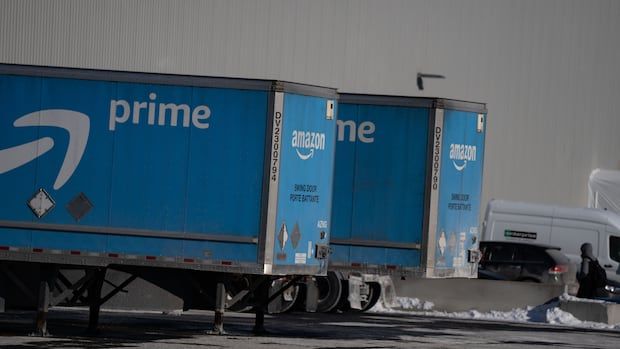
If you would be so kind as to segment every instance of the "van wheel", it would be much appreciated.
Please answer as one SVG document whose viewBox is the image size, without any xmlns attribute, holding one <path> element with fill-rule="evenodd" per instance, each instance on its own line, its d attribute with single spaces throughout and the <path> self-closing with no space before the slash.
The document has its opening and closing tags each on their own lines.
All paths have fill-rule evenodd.
<svg viewBox="0 0 620 349">
<path fill-rule="evenodd" d="M 541 281 L 534 278 L 528 277 L 524 277 L 526 278 L 517 279 L 516 281 L 522 282 L 526 282 L 541 283 Z"/>
</svg>

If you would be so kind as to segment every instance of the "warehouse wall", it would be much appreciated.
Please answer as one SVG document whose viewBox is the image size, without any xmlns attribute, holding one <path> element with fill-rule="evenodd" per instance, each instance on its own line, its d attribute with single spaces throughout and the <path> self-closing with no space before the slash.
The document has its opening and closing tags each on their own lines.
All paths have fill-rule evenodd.
<svg viewBox="0 0 620 349">
<path fill-rule="evenodd" d="M 586 205 L 586 182 L 591 170 L 598 167 L 620 169 L 620 117 L 615 103 L 620 99 L 620 2 L 612 0 L 569 1 L 565 0 L 527 0 L 513 1 L 491 0 L 428 0 L 334 1 L 330 0 L 156 1 L 48 1 L 0 0 L 0 62 L 156 72 L 279 79 L 337 87 L 343 92 L 436 96 L 487 102 L 489 110 L 484 192 L 484 202 L 492 197 L 581 206 Z M 415 81 L 416 72 L 444 74 L 446 80 L 425 80 L 426 89 L 418 92 Z"/>
</svg>

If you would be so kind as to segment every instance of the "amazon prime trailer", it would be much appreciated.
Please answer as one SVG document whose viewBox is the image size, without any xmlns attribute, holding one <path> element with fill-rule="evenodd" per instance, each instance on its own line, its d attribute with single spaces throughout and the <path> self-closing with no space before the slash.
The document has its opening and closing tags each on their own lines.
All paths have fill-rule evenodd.
<svg viewBox="0 0 620 349">
<path fill-rule="evenodd" d="M 327 311 L 339 306 L 365 310 L 371 307 L 382 296 L 387 303 L 394 293 L 389 276 L 441 278 L 452 277 L 477 277 L 479 228 L 478 224 L 481 202 L 486 117 L 487 112 L 485 104 L 438 98 L 419 98 L 350 94 L 340 94 L 339 106 L 335 176 L 331 225 L 331 244 L 333 252 L 329 258 L 329 271 L 326 277 L 320 278 L 319 309 Z"/>
<path fill-rule="evenodd" d="M 261 315 L 268 299 L 272 280 L 284 275 L 296 280 L 307 276 L 326 275 L 329 247 L 336 126 L 337 93 L 334 89 L 277 81 L 154 74 L 11 65 L 0 65 L 0 193 L 0 297 L 5 305 L 37 305 L 37 332 L 45 333 L 45 315 L 50 304 L 90 305 L 91 328 L 95 326 L 100 305 L 114 294 L 100 295 L 107 269 L 117 269 L 132 276 L 110 293 L 116 293 L 139 276 L 183 298 L 185 307 L 223 310 L 253 306 Z M 68 280 L 65 270 L 81 271 L 79 280 Z"/>
</svg>

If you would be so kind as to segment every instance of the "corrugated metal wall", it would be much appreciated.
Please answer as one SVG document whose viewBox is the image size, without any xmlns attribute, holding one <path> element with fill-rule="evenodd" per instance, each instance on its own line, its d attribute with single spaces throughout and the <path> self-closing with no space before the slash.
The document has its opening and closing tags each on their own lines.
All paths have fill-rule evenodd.
<svg viewBox="0 0 620 349">
<path fill-rule="evenodd" d="M 486 154 L 484 195 L 485 201 L 493 197 L 581 206 L 586 204 L 586 183 L 590 171 L 597 167 L 618 169 L 620 165 L 620 118 L 616 105 L 620 98 L 620 2 L 613 0 L 521 0 L 333 1 L 329 0 L 159 1 L 0 1 L 0 62 L 207 75 L 282 79 L 336 87 L 346 92 L 439 96 L 487 102 L 490 112 Z M 437 73 L 447 76 L 445 80 L 426 80 L 426 91 L 418 91 L 415 82 L 416 72 Z"/>
</svg>

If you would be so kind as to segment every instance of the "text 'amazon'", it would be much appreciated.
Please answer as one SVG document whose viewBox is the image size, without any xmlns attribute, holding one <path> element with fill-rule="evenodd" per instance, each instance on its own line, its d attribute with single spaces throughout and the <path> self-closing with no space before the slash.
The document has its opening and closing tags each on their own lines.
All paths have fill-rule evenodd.
<svg viewBox="0 0 620 349">
<path fill-rule="evenodd" d="M 315 150 L 325 150 L 325 133 L 315 132 L 294 130 L 292 133 L 292 147 L 296 149 L 297 154 L 302 160 L 306 160 L 310 158 L 314 155 Z"/>
<path fill-rule="evenodd" d="M 450 149 L 449 158 L 452 160 L 459 160 L 476 161 L 476 145 L 455 144 L 451 144 Z"/>
</svg>

